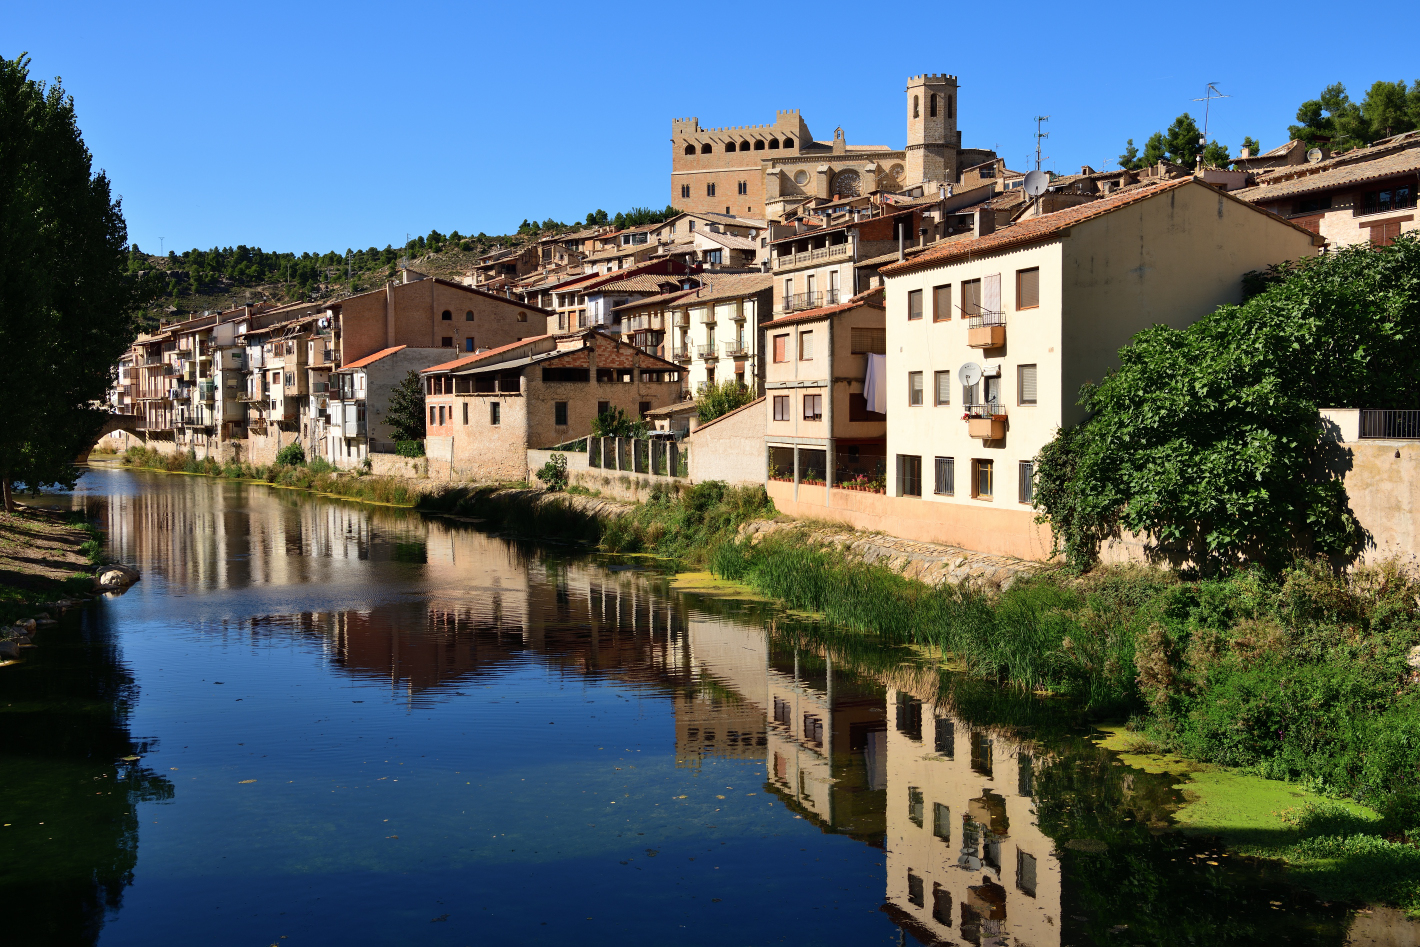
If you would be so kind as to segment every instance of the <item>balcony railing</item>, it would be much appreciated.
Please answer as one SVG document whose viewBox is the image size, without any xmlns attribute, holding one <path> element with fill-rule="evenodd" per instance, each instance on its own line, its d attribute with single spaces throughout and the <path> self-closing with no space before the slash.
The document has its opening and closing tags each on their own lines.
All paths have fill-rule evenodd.
<svg viewBox="0 0 1420 947">
<path fill-rule="evenodd" d="M 692 354 L 689 348 L 684 346 L 674 348 L 672 354 L 672 360 L 679 362 L 689 362 L 692 358 Z"/>
<path fill-rule="evenodd" d="M 713 343 L 703 344 L 696 346 L 697 354 L 701 359 L 714 359 L 718 358 L 718 349 L 716 344 L 712 342 Z"/>
<path fill-rule="evenodd" d="M 778 256 L 776 265 L 780 267 L 805 265 L 810 263 L 835 259 L 849 255 L 851 248 L 851 243 L 845 243 L 789 254 L 782 254 Z"/>
<path fill-rule="evenodd" d="M 788 295 L 783 299 L 782 311 L 786 313 L 816 308 L 821 305 L 821 294 L 816 291 Z"/>
<path fill-rule="evenodd" d="M 745 357 L 748 353 L 748 346 L 743 342 L 728 342 L 724 344 L 724 355 L 728 358 Z"/>
<path fill-rule="evenodd" d="M 1364 438 L 1389 439 L 1420 439 L 1420 410 L 1361 410 L 1360 415 L 1360 426 L 1359 437 Z"/>
<path fill-rule="evenodd" d="M 981 311 L 968 316 L 968 346 L 985 349 L 998 348 L 1004 345 L 1006 340 L 1005 313 Z"/>
<path fill-rule="evenodd" d="M 1416 207 L 1417 202 L 1414 192 L 1408 195 L 1392 193 L 1396 195 L 1389 200 L 1382 201 L 1378 200 L 1362 202 L 1356 206 L 1354 216 L 1365 216 L 1402 210 Z"/>
<path fill-rule="evenodd" d="M 968 316 L 969 322 L 969 328 L 979 328 L 1005 325 L 1005 314 L 1001 312 L 992 312 L 982 311 Z"/>
</svg>

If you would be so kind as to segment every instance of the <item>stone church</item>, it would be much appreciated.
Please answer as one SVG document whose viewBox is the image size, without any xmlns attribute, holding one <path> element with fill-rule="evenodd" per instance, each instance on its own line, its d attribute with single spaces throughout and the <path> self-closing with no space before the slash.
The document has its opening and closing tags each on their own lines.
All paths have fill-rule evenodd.
<svg viewBox="0 0 1420 947">
<path fill-rule="evenodd" d="M 774 219 L 809 198 L 832 199 L 863 195 L 874 190 L 899 191 L 930 183 L 956 183 L 961 170 L 996 158 L 991 150 L 962 148 L 957 123 L 957 77 L 945 74 L 911 76 L 906 87 L 907 146 L 899 151 L 886 146 L 848 145 L 842 128 L 837 128 L 831 141 L 814 140 L 799 110 L 778 110 L 774 124 L 703 129 L 695 117 L 672 120 L 672 205 L 686 211 Z"/>
</svg>

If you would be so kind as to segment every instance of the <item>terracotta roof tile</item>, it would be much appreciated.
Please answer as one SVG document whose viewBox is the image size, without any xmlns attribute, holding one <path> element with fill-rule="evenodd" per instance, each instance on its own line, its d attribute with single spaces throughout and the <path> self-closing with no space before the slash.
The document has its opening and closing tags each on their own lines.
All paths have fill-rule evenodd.
<svg viewBox="0 0 1420 947">
<path fill-rule="evenodd" d="M 448 362 L 432 366 L 421 370 L 421 374 L 449 371 L 458 368 L 463 368 L 479 361 L 511 350 L 526 344 L 551 338 L 551 333 L 538 336 L 531 336 L 503 346 L 470 355 Z"/>
<path fill-rule="evenodd" d="M 1257 185 L 1230 192 L 1234 196 L 1251 203 L 1268 201 L 1376 180 L 1396 175 L 1420 173 L 1420 140 L 1405 149 L 1366 160 L 1343 161 L 1334 158 L 1316 165 L 1290 166 L 1259 180 Z"/>
<path fill-rule="evenodd" d="M 881 297 L 883 292 L 882 288 L 878 287 L 860 294 L 843 303 L 782 316 L 761 324 L 761 328 L 774 328 L 822 319 L 834 314 L 865 306 L 870 308 L 885 309 L 885 303 Z"/>
<path fill-rule="evenodd" d="M 353 369 L 362 368 L 405 349 L 407 346 L 402 345 L 384 349 L 343 366 L 340 371 L 348 371 Z"/>
</svg>

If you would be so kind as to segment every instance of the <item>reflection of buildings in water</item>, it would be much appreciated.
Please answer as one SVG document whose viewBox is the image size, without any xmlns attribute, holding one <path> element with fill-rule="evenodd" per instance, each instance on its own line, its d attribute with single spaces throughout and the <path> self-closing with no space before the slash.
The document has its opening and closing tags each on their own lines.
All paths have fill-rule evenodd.
<svg viewBox="0 0 1420 947">
<path fill-rule="evenodd" d="M 768 728 L 769 787 L 782 798 L 826 828 L 875 845 L 882 845 L 885 776 L 885 709 L 882 686 L 834 664 L 832 659 L 811 652 L 774 646 L 769 653 L 767 681 L 771 722 Z"/>
<path fill-rule="evenodd" d="M 895 725 L 888 734 L 887 801 L 887 901 L 883 909 L 924 943 L 967 943 L 975 945 L 1029 944 L 1033 947 L 1060 943 L 1060 869 L 1052 841 L 1039 830 L 1033 810 L 1033 759 L 1016 744 L 958 723 L 942 709 L 894 689 L 888 693 Z"/>
<path fill-rule="evenodd" d="M 693 613 L 688 617 L 688 666 L 694 674 L 689 687 L 674 699 L 677 766 L 698 767 L 705 755 L 741 760 L 760 761 L 765 758 L 767 742 L 765 702 L 766 684 L 766 638 L 760 627 Z"/>
</svg>

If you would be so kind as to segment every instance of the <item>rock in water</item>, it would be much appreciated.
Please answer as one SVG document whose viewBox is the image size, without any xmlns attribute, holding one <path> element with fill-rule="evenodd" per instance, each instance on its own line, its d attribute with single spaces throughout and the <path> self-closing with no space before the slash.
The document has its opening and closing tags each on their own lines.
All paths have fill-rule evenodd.
<svg viewBox="0 0 1420 947">
<path fill-rule="evenodd" d="M 140 576 L 137 570 L 124 566 L 115 564 L 102 567 L 95 578 L 95 587 L 99 590 L 107 591 L 124 589 L 138 581 Z"/>
</svg>

